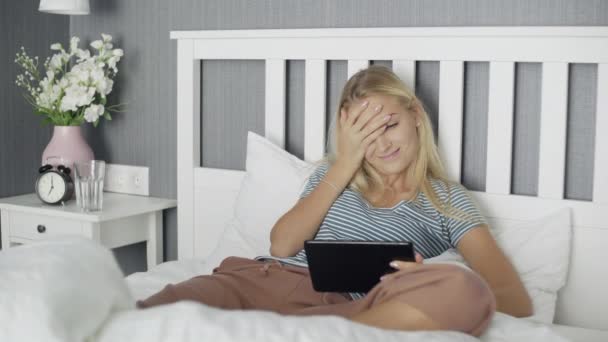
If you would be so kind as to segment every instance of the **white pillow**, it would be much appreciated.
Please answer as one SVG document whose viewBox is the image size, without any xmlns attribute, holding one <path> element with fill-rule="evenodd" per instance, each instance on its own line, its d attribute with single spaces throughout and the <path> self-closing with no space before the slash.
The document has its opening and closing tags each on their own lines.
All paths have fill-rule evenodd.
<svg viewBox="0 0 608 342">
<path fill-rule="evenodd" d="M 120 270 L 111 252 L 91 240 L 73 237 L 64 237 L 7 249 L 0 252 L 0 341 L 23 341 L 70 342 L 83 341 L 97 331 L 112 312 L 133 308 L 134 304 Z"/>
<path fill-rule="evenodd" d="M 553 213 L 535 220 L 526 222 L 492 218 L 488 218 L 491 232 L 520 275 L 522 280 L 532 299 L 534 308 L 534 315 L 528 319 L 546 323 L 552 323 L 554 318 L 557 293 L 566 283 L 570 257 L 572 229 L 570 208 L 565 207 Z"/>
<path fill-rule="evenodd" d="M 526 318 L 535 321 L 549 324 L 553 321 L 558 291 L 565 285 L 569 263 L 571 234 L 570 215 L 570 208 L 563 208 L 558 211 L 532 221 L 523 221 L 488 218 L 490 229 L 498 244 L 511 261 L 518 272 L 525 287 L 531 297 L 535 315 Z M 448 263 L 469 267 L 456 249 L 450 249 L 439 256 L 424 260 L 425 263 Z"/>
<path fill-rule="evenodd" d="M 306 183 L 307 179 L 314 169 L 314 165 L 303 161 L 277 146 L 265 138 L 249 131 L 247 143 L 246 172 L 235 205 L 235 217 L 239 223 L 237 228 L 242 236 L 258 255 L 268 255 L 270 247 L 270 232 L 276 221 L 296 203 Z"/>
</svg>

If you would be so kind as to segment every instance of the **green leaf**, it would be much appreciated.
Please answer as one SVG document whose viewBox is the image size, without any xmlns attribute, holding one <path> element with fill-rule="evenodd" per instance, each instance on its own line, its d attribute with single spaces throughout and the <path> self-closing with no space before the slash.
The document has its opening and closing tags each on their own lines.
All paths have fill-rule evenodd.
<svg viewBox="0 0 608 342">
<path fill-rule="evenodd" d="M 97 119 L 94 123 L 93 121 L 93 126 L 96 127 L 97 127 L 97 126 L 99 123 L 99 119 Z"/>
<path fill-rule="evenodd" d="M 103 115 L 103 116 L 106 120 L 111 121 L 112 119 L 112 117 L 111 117 L 109 112 L 107 111 L 105 111 Z"/>
</svg>

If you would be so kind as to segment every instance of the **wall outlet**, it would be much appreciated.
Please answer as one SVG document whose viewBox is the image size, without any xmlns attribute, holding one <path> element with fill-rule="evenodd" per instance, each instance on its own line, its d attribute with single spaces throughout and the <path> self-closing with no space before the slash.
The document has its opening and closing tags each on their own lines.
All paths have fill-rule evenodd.
<svg viewBox="0 0 608 342">
<path fill-rule="evenodd" d="M 147 167 L 113 164 L 106 164 L 104 184 L 104 191 L 122 193 L 149 196 L 149 168 Z"/>
</svg>

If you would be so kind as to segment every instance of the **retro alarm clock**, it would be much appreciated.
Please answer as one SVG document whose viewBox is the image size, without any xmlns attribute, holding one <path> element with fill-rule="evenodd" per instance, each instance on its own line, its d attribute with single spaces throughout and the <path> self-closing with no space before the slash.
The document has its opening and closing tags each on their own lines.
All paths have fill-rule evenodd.
<svg viewBox="0 0 608 342">
<path fill-rule="evenodd" d="M 70 175 L 71 169 L 59 164 L 55 170 L 52 165 L 46 164 L 39 168 L 39 174 L 36 181 L 35 187 L 35 191 L 39 199 L 46 204 L 59 204 L 67 201 L 72 198 L 74 191 L 74 183 Z"/>
</svg>

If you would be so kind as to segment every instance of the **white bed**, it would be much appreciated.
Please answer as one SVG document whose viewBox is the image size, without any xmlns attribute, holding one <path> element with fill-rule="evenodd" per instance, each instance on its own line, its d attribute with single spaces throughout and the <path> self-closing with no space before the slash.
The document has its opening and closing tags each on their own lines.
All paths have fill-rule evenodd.
<svg viewBox="0 0 608 342">
<path fill-rule="evenodd" d="M 133 299 L 145 298 L 169 283 L 208 273 L 227 255 L 251 256 L 260 252 L 268 241 L 267 234 L 252 234 L 247 241 L 239 233 L 239 209 L 254 162 L 249 150 L 254 145 L 289 162 L 285 169 L 269 170 L 266 178 L 280 179 L 289 167 L 305 164 L 281 149 L 285 144 L 285 62 L 291 59 L 305 59 L 305 159 L 312 162 L 323 156 L 325 140 L 325 128 L 326 60 L 348 60 L 348 75 L 367 65 L 369 60 L 393 60 L 392 67 L 409 85 L 413 85 L 416 61 L 440 61 L 439 145 L 451 178 L 460 179 L 463 113 L 447 108 L 462 108 L 464 61 L 490 62 L 490 77 L 486 191 L 473 193 L 490 222 L 522 222 L 545 232 L 540 237 L 549 244 L 559 225 L 567 227 L 569 253 L 554 252 L 567 258 L 549 271 L 568 270 L 562 274 L 565 286 L 559 291 L 553 324 L 539 323 L 498 313 L 481 340 L 486 342 L 507 341 L 608 341 L 608 271 L 602 264 L 608 257 L 608 167 L 608 135 L 608 98 L 602 96 L 608 92 L 608 28 L 598 27 L 419 28 L 192 31 L 171 32 L 171 37 L 177 40 L 178 184 L 178 260 L 162 264 L 144 273 L 135 273 L 124 280 L 110 252 L 86 240 L 51 241 L 0 251 L 0 340 L 5 341 L 196 341 L 205 340 L 228 341 L 476 341 L 473 337 L 453 332 L 400 332 L 371 328 L 337 317 L 288 317 L 261 311 L 225 311 L 190 302 L 179 303 L 141 311 L 134 309 Z M 266 61 L 266 136 L 274 145 L 262 138 L 249 137 L 247 172 L 200 167 L 200 107 L 201 63 L 203 59 L 259 59 Z M 563 199 L 566 134 L 566 101 L 552 101 L 567 91 L 568 63 L 598 63 L 598 83 L 593 202 Z M 539 186 L 538 197 L 510 195 L 514 62 L 543 62 Z M 282 188 L 293 196 L 302 175 L 295 174 L 296 186 Z M 272 201 L 271 191 L 248 200 Z M 555 212 L 562 212 L 551 221 L 538 219 Z M 260 217 L 273 209 L 258 205 Z M 558 219 L 567 213 L 570 222 Z"/>
<path fill-rule="evenodd" d="M 326 117 L 326 60 L 348 60 L 348 75 L 366 66 L 370 60 L 391 60 L 393 69 L 410 85 L 414 86 L 417 61 L 440 61 L 439 133 L 438 143 L 450 176 L 460 180 L 463 116 L 456 108 L 462 108 L 464 61 L 490 62 L 486 192 L 473 192 L 483 211 L 491 219 L 528 221 L 563 207 L 571 208 L 573 233 L 569 272 L 566 285 L 559 293 L 555 317 L 556 329 L 579 339 L 587 339 L 592 330 L 581 331 L 574 328 L 608 330 L 608 272 L 601 262 L 608 259 L 608 199 L 608 155 L 603 149 L 608 147 L 608 99 L 605 95 L 608 91 L 608 27 L 470 27 L 466 28 L 384 28 L 209 31 L 175 31 L 170 36 L 177 40 L 178 58 L 178 259 L 205 258 L 214 250 L 226 224 L 234 216 L 234 206 L 245 172 L 200 167 L 200 111 L 201 59 L 253 59 L 265 61 L 265 136 L 279 146 L 285 146 L 285 60 L 305 60 L 305 160 L 312 161 L 320 159 L 324 152 Z M 598 63 L 597 108 L 593 190 L 593 201 L 564 200 L 568 75 L 568 63 Z M 511 195 L 511 154 L 513 143 L 514 65 L 518 62 L 542 62 L 542 84 L 538 197 Z"/>
<path fill-rule="evenodd" d="M 505 315 L 498 314 L 498 316 L 481 340 L 486 342 L 503 341 L 559 341 L 553 333 L 572 341 L 599 342 L 608 341 L 608 331 L 576 327 L 559 324 L 554 324 L 549 326 L 542 324 L 515 322 Z M 165 263 L 146 273 L 136 273 L 126 279 L 134 298 L 145 298 L 161 289 L 168 283 L 175 283 L 200 274 L 209 274 L 215 266 L 200 260 L 191 259 L 186 261 L 176 261 Z"/>
</svg>

